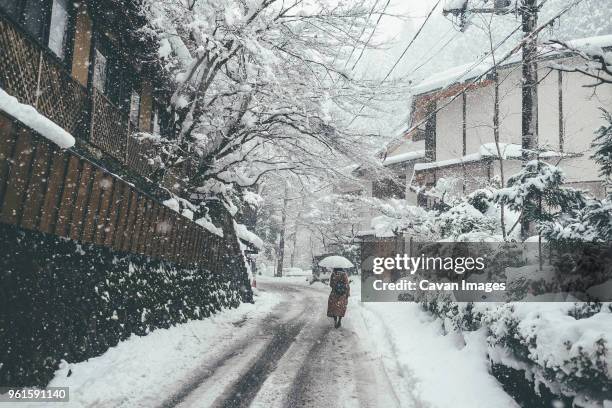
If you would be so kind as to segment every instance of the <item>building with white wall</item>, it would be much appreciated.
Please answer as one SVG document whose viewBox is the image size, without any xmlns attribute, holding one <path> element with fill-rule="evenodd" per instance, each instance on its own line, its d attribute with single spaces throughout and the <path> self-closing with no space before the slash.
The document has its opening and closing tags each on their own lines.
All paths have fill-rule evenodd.
<svg viewBox="0 0 612 408">
<path fill-rule="evenodd" d="M 386 155 L 385 162 L 402 162 L 402 157 L 411 159 L 404 162 L 403 168 L 406 172 L 407 191 L 416 191 L 417 186 L 432 187 L 441 178 L 457 178 L 456 188 L 466 194 L 499 178 L 502 166 L 505 180 L 521 168 L 521 61 L 515 60 L 498 67 L 500 156 L 494 141 L 494 78 L 486 74 L 492 65 L 485 63 L 458 67 L 431 77 L 414 88 L 410 130 L 404 133 L 400 142 Z M 592 152 L 591 146 L 595 130 L 603 124 L 600 109 L 612 110 L 612 85 L 591 86 L 594 80 L 577 72 L 564 72 L 554 69 L 560 64 L 568 66 L 585 63 L 578 56 L 548 51 L 540 60 L 538 66 L 538 142 L 541 158 L 558 166 L 565 171 L 568 185 L 590 191 L 593 195 L 600 196 L 604 194 L 602 181 L 598 175 L 598 167 L 591 158 Z M 582 40 L 573 43 L 585 45 L 593 43 L 607 50 L 612 50 L 612 35 Z M 407 194 L 405 199 L 417 204 L 416 194 Z M 414 159 L 421 151 L 422 158 Z"/>
</svg>

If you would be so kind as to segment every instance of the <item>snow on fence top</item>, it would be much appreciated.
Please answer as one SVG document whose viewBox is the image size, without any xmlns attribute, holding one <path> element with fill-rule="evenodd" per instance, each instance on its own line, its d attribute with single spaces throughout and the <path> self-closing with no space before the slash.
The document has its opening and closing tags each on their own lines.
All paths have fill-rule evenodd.
<svg viewBox="0 0 612 408">
<path fill-rule="evenodd" d="M 0 110 L 3 111 L 57 145 L 61 148 L 66 149 L 75 145 L 75 138 L 58 125 L 45 116 L 39 113 L 33 106 L 20 103 L 16 98 L 10 95 L 0 88 Z"/>
<path fill-rule="evenodd" d="M 196 207 L 188 201 L 184 199 L 175 196 L 169 199 L 162 202 L 164 206 L 193 221 L 195 211 Z M 195 220 L 196 224 L 201 226 L 210 232 L 220 237 L 224 237 L 223 230 L 220 228 L 215 226 L 207 215 L 199 219 Z"/>
<path fill-rule="evenodd" d="M 414 170 L 418 171 L 451 166 L 459 164 L 478 161 L 486 158 L 497 159 L 498 157 L 497 148 L 495 143 L 487 143 L 480 146 L 478 152 L 466 155 L 458 158 L 440 161 L 425 163 L 419 163 L 415 164 Z M 499 143 L 499 147 L 502 159 L 505 160 L 521 159 L 523 150 L 521 146 L 517 144 Z M 540 158 L 561 157 L 563 153 L 552 151 L 545 151 L 538 154 Z"/>
<path fill-rule="evenodd" d="M 264 244 L 260 237 L 248 230 L 246 226 L 242 224 L 235 223 L 235 228 L 238 238 L 251 244 L 257 248 L 261 250 L 263 248 Z"/>
</svg>

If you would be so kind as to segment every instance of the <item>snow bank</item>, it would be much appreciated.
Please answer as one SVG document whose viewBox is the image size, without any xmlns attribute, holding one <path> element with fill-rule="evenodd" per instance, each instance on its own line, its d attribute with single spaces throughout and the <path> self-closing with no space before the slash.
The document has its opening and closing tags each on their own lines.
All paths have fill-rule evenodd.
<svg viewBox="0 0 612 408">
<path fill-rule="evenodd" d="M 41 114 L 32 106 L 20 103 L 16 98 L 8 94 L 0 88 L 0 109 L 6 113 L 24 124 L 44 137 L 57 145 L 61 148 L 66 149 L 74 146 L 75 142 L 74 137 L 48 118 Z"/>
<path fill-rule="evenodd" d="M 256 330 L 256 326 L 280 300 L 270 293 L 259 292 L 255 304 L 242 304 L 237 308 L 222 311 L 211 317 L 200 321 L 193 321 L 166 329 L 159 329 L 143 337 L 133 335 L 102 355 L 74 365 L 63 361 L 49 387 L 70 387 L 70 406 L 80 407 L 105 406 L 156 406 L 180 387 L 188 375 L 218 355 L 231 341 L 233 337 L 239 338 L 245 331 Z"/>
<path fill-rule="evenodd" d="M 360 303 L 358 308 L 364 319 L 368 330 L 368 336 L 373 338 L 378 350 L 382 354 L 387 373 L 396 390 L 407 389 L 425 406 L 444 408 L 449 407 L 463 408 L 518 407 L 515 401 L 503 391 L 502 387 L 488 371 L 489 364 L 486 357 L 486 333 L 482 330 L 468 334 L 463 337 L 450 335 L 443 337 L 439 321 L 421 310 L 419 304 L 409 303 Z M 404 404 L 411 407 L 410 400 L 405 400 Z"/>
</svg>

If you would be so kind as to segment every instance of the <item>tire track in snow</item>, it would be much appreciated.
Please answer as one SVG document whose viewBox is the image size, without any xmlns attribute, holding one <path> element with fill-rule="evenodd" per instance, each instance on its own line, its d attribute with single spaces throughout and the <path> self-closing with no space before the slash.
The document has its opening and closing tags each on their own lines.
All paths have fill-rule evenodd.
<svg viewBox="0 0 612 408">
<path fill-rule="evenodd" d="M 180 389 L 159 405 L 160 408 L 213 406 L 218 407 L 241 407 L 249 405 L 270 372 L 274 371 L 275 365 L 296 338 L 306 323 L 303 319 L 298 318 L 304 313 L 303 293 L 295 287 L 270 285 L 266 289 L 272 292 L 277 292 L 285 298 L 261 323 L 237 341 L 233 341 L 225 351 L 210 363 L 203 366 L 186 380 Z M 237 327 L 241 326 L 246 322 L 240 321 Z"/>
<path fill-rule="evenodd" d="M 297 323 L 281 324 L 276 327 L 276 332 L 273 337 L 257 360 L 232 388 L 226 396 L 222 397 L 222 401 L 214 404 L 216 407 L 225 408 L 239 408 L 248 407 L 258 392 L 270 373 L 275 370 L 276 364 L 289 348 L 305 325 L 304 320 Z"/>
</svg>

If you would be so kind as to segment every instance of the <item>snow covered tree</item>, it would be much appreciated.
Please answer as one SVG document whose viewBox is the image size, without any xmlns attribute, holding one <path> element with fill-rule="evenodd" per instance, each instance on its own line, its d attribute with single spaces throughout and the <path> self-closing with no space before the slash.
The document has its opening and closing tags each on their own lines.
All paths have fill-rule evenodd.
<svg viewBox="0 0 612 408">
<path fill-rule="evenodd" d="M 543 223 L 552 221 L 560 214 L 585 205 L 585 198 L 582 192 L 574 189 L 563 187 L 565 177 L 560 168 L 539 160 L 532 160 L 523 167 L 520 172 L 508 178 L 507 186 L 495 192 L 494 197 L 495 202 L 521 214 L 519 220 L 523 218 L 531 222 Z M 518 223 L 518 222 L 507 231 L 509 235 Z"/>
<path fill-rule="evenodd" d="M 305 226 L 317 240 L 321 243 L 324 252 L 328 252 L 332 251 L 336 248 L 348 248 L 354 244 L 359 231 L 362 230 L 360 213 L 372 206 L 374 200 L 365 197 L 342 194 L 329 194 L 321 197 L 310 204 L 309 209 L 306 213 L 304 218 Z"/>
<path fill-rule="evenodd" d="M 595 150 L 593 157 L 596 163 L 600 164 L 600 175 L 606 178 L 607 186 L 609 187 L 612 181 L 612 116 L 609 112 L 602 109 L 603 113 L 603 117 L 606 123 L 599 128 L 596 132 L 594 141 L 592 146 Z"/>
<path fill-rule="evenodd" d="M 371 24 L 371 16 L 380 12 L 372 1 L 348 2 L 341 1 L 217 0 L 145 0 L 143 9 L 150 22 L 149 30 L 159 41 L 159 55 L 168 74 L 169 103 L 166 109 L 166 132 L 151 138 L 157 145 L 159 154 L 152 159 L 159 167 L 157 178 L 169 171 L 177 175 L 185 185 L 184 197 L 190 199 L 213 195 L 227 199 L 233 187 L 253 186 L 267 173 L 288 172 L 301 177 L 327 173 L 341 157 L 365 158 L 359 148 L 366 135 L 350 130 L 349 119 L 373 96 L 370 84 L 352 77 L 342 68 L 351 48 L 370 47 L 361 40 L 361 32 Z"/>
<path fill-rule="evenodd" d="M 589 198 L 579 205 L 568 208 L 566 212 L 551 220 L 542 226 L 542 232 L 547 239 L 555 243 L 594 242 L 610 242 L 612 238 L 612 203 L 609 196 L 605 199 L 601 200 L 593 198 Z M 600 175 L 606 178 L 608 188 L 612 174 L 612 115 L 604 111 L 604 119 L 606 123 L 595 132 L 595 139 L 592 145 L 595 150 L 593 158 L 600 166 Z"/>
</svg>

